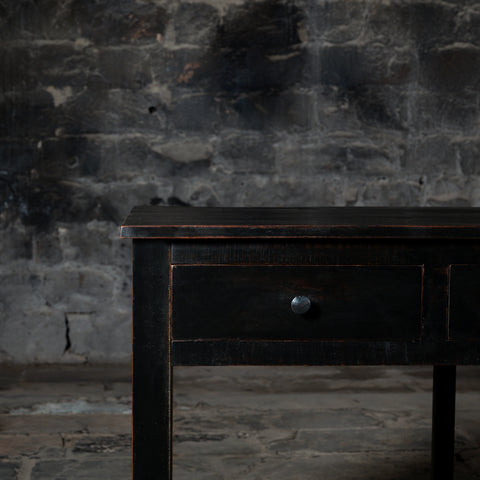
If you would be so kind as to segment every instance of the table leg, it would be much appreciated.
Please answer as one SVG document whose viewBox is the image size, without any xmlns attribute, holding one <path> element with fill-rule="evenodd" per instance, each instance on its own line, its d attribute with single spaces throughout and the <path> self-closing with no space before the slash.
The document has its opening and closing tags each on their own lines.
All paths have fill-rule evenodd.
<svg viewBox="0 0 480 480">
<path fill-rule="evenodd" d="M 453 479 L 454 461 L 454 445 L 455 411 L 456 375 L 456 366 L 452 365 L 434 365 L 433 393 L 432 436 L 432 479 L 435 480 Z"/>
<path fill-rule="evenodd" d="M 172 476 L 172 371 L 170 351 L 169 285 L 170 271 L 170 244 L 157 240 L 138 239 L 133 241 L 133 480 L 171 480 Z"/>
</svg>

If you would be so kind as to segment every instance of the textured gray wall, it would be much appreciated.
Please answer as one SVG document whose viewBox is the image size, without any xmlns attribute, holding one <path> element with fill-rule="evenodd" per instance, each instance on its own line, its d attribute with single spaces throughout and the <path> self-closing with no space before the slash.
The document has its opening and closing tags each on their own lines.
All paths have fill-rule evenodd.
<svg viewBox="0 0 480 480">
<path fill-rule="evenodd" d="M 7 0 L 0 3 L 0 209 L 0 362 L 124 362 L 130 358 L 130 243 L 118 240 L 118 224 L 134 204 L 235 206 L 394 205 L 480 205 L 480 132 L 480 1 L 320 0 L 273 1 L 209 0 L 188 2 L 177 0 Z"/>
</svg>

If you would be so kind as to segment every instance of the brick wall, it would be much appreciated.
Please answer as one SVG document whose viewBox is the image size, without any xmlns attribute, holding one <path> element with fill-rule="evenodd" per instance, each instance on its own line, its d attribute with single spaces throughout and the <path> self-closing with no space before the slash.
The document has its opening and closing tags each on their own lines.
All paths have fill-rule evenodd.
<svg viewBox="0 0 480 480">
<path fill-rule="evenodd" d="M 210 206 L 423 205 L 480 205 L 480 92 L 480 1 L 322 0 L 194 0 L 7 0 L 0 3 L 0 307 L 0 362 L 125 362 L 130 357 L 130 243 L 118 239 L 118 225 L 133 204 Z"/>
</svg>

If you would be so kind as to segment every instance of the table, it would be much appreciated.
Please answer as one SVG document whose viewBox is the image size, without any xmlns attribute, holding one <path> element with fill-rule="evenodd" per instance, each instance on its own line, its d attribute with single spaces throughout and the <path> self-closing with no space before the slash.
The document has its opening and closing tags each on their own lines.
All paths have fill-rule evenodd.
<svg viewBox="0 0 480 480">
<path fill-rule="evenodd" d="M 145 206 L 134 208 L 121 227 L 121 237 L 133 239 L 133 480 L 172 479 L 172 365 L 433 365 L 432 454 L 432 479 L 453 478 L 456 365 L 480 363 L 480 208 L 206 208 Z"/>
</svg>

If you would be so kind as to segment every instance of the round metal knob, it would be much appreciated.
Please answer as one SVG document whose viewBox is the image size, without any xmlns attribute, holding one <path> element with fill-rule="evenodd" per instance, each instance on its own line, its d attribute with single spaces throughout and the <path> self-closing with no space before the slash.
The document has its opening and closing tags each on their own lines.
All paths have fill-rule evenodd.
<svg viewBox="0 0 480 480">
<path fill-rule="evenodd" d="M 291 308 L 294 313 L 300 315 L 304 314 L 308 312 L 311 306 L 311 302 L 309 298 L 304 296 L 296 296 L 291 302 Z"/>
</svg>

